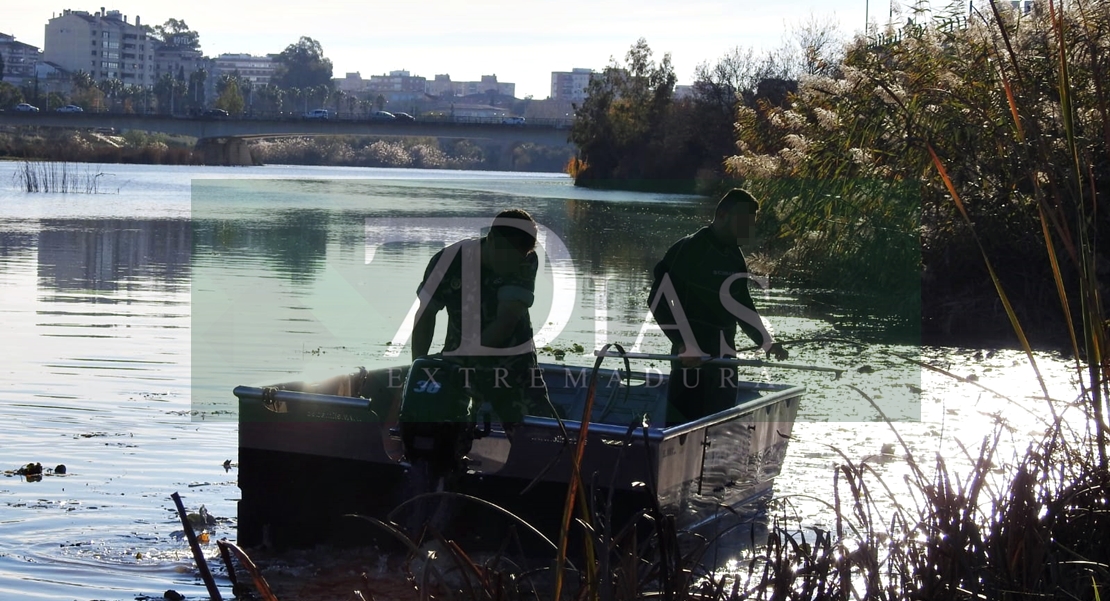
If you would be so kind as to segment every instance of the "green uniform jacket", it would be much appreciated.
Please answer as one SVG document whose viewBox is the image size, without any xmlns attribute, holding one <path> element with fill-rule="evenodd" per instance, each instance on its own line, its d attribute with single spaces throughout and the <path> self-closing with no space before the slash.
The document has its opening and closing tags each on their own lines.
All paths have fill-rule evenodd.
<svg viewBox="0 0 1110 601">
<path fill-rule="evenodd" d="M 661 327 L 677 325 L 675 301 L 680 305 L 701 351 L 714 356 L 725 356 L 734 354 L 730 350 L 721 348 L 721 337 L 731 348 L 735 343 L 737 324 L 757 344 L 763 346 L 770 343 L 770 337 L 758 316 L 748 288 L 748 277 L 732 277 L 748 273 L 745 259 L 739 247 L 719 239 L 709 227 L 705 227 L 673 244 L 654 269 L 654 279 L 649 298 L 649 306 L 654 305 L 653 314 Z M 676 298 L 657 298 L 665 275 L 674 287 Z M 726 307 L 721 301 L 721 289 L 730 278 L 727 295 L 746 310 Z M 677 329 L 664 328 L 664 332 L 676 347 L 684 343 L 681 332 Z"/>
</svg>

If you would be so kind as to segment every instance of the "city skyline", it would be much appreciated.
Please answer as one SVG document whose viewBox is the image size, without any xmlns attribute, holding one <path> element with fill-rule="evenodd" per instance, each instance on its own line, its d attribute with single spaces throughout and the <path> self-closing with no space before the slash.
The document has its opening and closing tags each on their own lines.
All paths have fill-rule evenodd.
<svg viewBox="0 0 1110 601">
<path fill-rule="evenodd" d="M 792 0 L 745 7 L 718 0 L 690 0 L 678 8 L 661 0 L 645 0 L 634 7 L 629 3 L 541 2 L 513 9 L 503 2 L 456 3 L 428 0 L 416 8 L 399 5 L 354 7 L 332 0 L 303 4 L 285 4 L 281 12 L 258 0 L 229 3 L 200 0 L 183 6 L 160 0 L 110 2 L 102 0 L 94 5 L 66 4 L 41 8 L 19 7 L 5 16 L 0 33 L 12 34 L 19 41 L 42 48 L 46 21 L 65 10 L 120 10 L 132 23 L 137 15 L 148 25 L 159 25 L 171 18 L 182 20 L 199 33 L 202 52 L 211 58 L 226 53 L 275 54 L 305 35 L 319 41 L 333 65 L 333 77 L 341 78 L 347 72 L 358 72 L 365 78 L 401 69 L 431 79 L 438 74 L 449 74 L 453 80 L 477 80 L 483 75 L 496 75 L 499 81 L 516 83 L 517 97 L 546 98 L 550 92 L 550 73 L 578 68 L 602 69 L 613 57 L 620 61 L 640 36 L 646 39 L 657 61 L 669 52 L 679 84 L 691 84 L 697 64 L 712 63 L 735 47 L 751 47 L 762 53 L 782 46 L 788 34 L 800 24 L 815 20 L 834 24 L 844 40 L 863 30 L 865 9 L 872 23 L 886 23 L 890 4 L 837 0 L 822 2 Z"/>
</svg>

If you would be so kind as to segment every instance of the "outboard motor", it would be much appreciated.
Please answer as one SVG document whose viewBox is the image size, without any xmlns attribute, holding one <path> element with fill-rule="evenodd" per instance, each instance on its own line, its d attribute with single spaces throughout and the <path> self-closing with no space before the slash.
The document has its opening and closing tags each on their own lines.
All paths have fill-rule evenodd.
<svg viewBox="0 0 1110 601">
<path fill-rule="evenodd" d="M 475 428 L 475 417 L 469 392 L 466 387 L 466 374 L 459 365 L 439 357 L 423 357 L 413 362 L 405 383 L 400 414 L 400 434 L 406 459 L 412 462 L 425 461 L 433 471 L 440 474 L 465 469 L 463 459 L 470 450 L 474 439 L 480 435 Z"/>
</svg>

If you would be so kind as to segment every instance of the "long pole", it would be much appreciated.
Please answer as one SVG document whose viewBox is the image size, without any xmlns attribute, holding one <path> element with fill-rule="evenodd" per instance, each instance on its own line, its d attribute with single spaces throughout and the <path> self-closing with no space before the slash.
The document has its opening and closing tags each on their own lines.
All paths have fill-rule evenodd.
<svg viewBox="0 0 1110 601">
<path fill-rule="evenodd" d="M 847 370 L 821 366 L 814 366 L 757 360 L 730 358 L 720 358 L 704 356 L 700 358 L 704 364 L 757 367 L 780 368 L 834 373 L 837 378 Z M 609 357 L 621 357 L 631 359 L 637 359 L 667 361 L 678 360 L 684 358 L 677 355 L 648 353 L 624 353 L 608 352 L 603 355 Z M 595 352 L 595 356 L 602 356 L 599 352 Z"/>
</svg>

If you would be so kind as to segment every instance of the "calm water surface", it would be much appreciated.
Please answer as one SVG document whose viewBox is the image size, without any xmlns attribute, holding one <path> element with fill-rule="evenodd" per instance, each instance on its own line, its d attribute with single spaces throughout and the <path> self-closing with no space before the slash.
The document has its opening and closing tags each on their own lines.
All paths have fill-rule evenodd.
<svg viewBox="0 0 1110 601">
<path fill-rule="evenodd" d="M 281 167 L 242 169 L 102 165 L 101 195 L 26 194 L 12 184 L 16 164 L 0 164 L 0 471 L 0 599 L 131 599 L 175 589 L 191 598 L 206 598 L 169 495 L 178 491 L 191 512 L 203 505 L 218 519 L 212 537 L 235 539 L 236 437 L 234 386 L 324 376 L 354 368 L 395 365 L 408 354 L 402 335 L 425 264 L 442 243 L 470 234 L 500 208 L 524 205 L 545 228 L 547 254 L 532 315 L 541 343 L 563 350 L 579 343 L 588 354 L 568 353 L 567 363 L 592 364 L 591 350 L 607 340 L 652 353 L 668 348 L 659 329 L 644 325 L 649 269 L 671 242 L 707 220 L 707 208 L 694 197 L 583 191 L 556 175 Z M 838 366 L 849 370 L 842 379 L 807 371 L 749 371 L 750 378 L 803 383 L 808 390 L 776 495 L 805 526 L 822 526 L 830 517 L 831 473 L 841 451 L 855 461 L 876 454 L 896 438 L 854 386 L 873 398 L 893 420 L 915 455 L 930 459 L 936 451 L 958 463 L 960 442 L 976 448 L 1001 413 L 1011 426 L 1003 459 L 1021 451 L 1043 429 L 1044 402 L 1029 398 L 1038 390 L 1021 353 L 921 348 L 910 338 L 892 339 L 878 320 L 853 318 L 811 300 L 801 291 L 772 287 L 755 295 L 762 312 L 780 340 L 822 340 L 793 345 L 791 363 Z M 1067 402 L 1076 394 L 1064 361 L 1040 354 L 1053 396 Z M 899 354 L 919 358 L 1012 396 L 1014 403 L 907 362 Z M 68 470 L 32 483 L 12 472 L 31 461 Z M 899 483 L 906 464 L 895 459 L 876 467 L 892 483 Z"/>
</svg>

